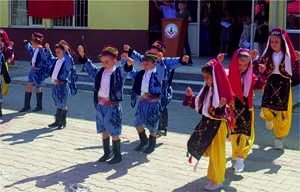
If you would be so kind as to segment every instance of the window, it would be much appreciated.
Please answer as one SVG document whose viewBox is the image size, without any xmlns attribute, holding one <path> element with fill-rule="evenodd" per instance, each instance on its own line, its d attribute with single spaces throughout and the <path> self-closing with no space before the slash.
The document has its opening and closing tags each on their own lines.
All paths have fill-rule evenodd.
<svg viewBox="0 0 300 192">
<path fill-rule="evenodd" d="M 74 0 L 74 16 L 70 16 L 54 19 L 53 20 L 53 26 L 60 27 L 87 27 L 88 19 L 88 0 Z"/>
<path fill-rule="evenodd" d="M 286 25 L 286 29 L 291 30 L 299 30 L 300 28 L 300 12 L 299 8 L 300 4 L 300 0 L 288 0 L 287 3 L 287 8 Z"/>
<path fill-rule="evenodd" d="M 11 0 L 10 9 L 10 23 L 11 25 L 24 26 L 29 26 L 33 25 L 37 26 L 42 25 L 42 18 L 40 18 L 28 16 L 27 11 L 27 1 L 21 0 Z"/>
</svg>

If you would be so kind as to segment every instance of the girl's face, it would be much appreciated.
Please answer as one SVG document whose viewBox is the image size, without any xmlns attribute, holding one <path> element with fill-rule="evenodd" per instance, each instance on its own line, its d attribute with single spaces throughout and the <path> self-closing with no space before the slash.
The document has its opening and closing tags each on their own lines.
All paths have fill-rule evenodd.
<svg viewBox="0 0 300 192">
<path fill-rule="evenodd" d="M 107 55 L 103 55 L 102 57 L 101 55 L 101 61 L 103 68 L 107 70 L 112 68 L 114 66 L 117 61 L 117 59 L 115 59 L 111 56 Z"/>
<path fill-rule="evenodd" d="M 143 63 L 144 69 L 145 71 L 149 71 L 155 68 L 156 64 L 155 62 L 147 60 L 144 60 Z"/>
<path fill-rule="evenodd" d="M 204 72 L 202 72 L 203 78 L 204 76 L 204 81 L 207 86 L 211 87 L 213 82 L 213 79 L 211 74 Z"/>
<path fill-rule="evenodd" d="M 281 38 L 276 36 L 274 36 L 270 38 L 270 45 L 273 51 L 276 52 L 280 52 L 281 50 Z"/>
<path fill-rule="evenodd" d="M 239 69 L 240 73 L 244 73 L 248 68 L 249 63 L 249 59 L 245 58 L 240 58 L 238 59 Z"/>
<path fill-rule="evenodd" d="M 32 47 L 35 49 L 37 48 L 39 44 L 38 45 L 37 41 L 33 40 L 31 42 Z"/>
<path fill-rule="evenodd" d="M 55 50 L 56 56 L 60 59 L 64 57 L 64 50 L 63 50 L 60 48 L 56 48 Z"/>
</svg>

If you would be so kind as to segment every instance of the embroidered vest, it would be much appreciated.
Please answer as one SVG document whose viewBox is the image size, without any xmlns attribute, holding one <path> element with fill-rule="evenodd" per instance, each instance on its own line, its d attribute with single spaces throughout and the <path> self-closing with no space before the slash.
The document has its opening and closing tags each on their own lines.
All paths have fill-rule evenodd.
<svg viewBox="0 0 300 192">
<path fill-rule="evenodd" d="M 154 95 L 158 97 L 160 96 L 161 92 L 161 83 L 159 81 L 156 73 L 152 73 L 150 78 L 149 85 L 149 93 Z M 135 78 L 132 90 L 135 94 L 140 95 L 141 95 L 141 90 L 142 82 L 145 71 L 146 70 L 140 70 L 136 76 L 136 78 Z"/>
<path fill-rule="evenodd" d="M 61 66 L 61 67 L 57 76 L 57 79 L 60 81 L 66 81 L 66 79 L 67 77 L 64 78 L 62 75 L 62 72 L 65 64 L 65 60 L 62 65 Z M 51 78 L 53 73 L 53 72 L 56 65 L 55 63 L 51 68 L 49 73 L 50 75 Z"/>
<path fill-rule="evenodd" d="M 121 67 L 117 67 L 115 71 L 111 74 L 110 83 L 109 101 L 122 101 L 123 99 L 123 89 L 122 91 L 123 85 L 123 80 L 121 72 Z M 95 78 L 94 89 L 94 104 L 97 105 L 98 103 L 98 93 L 100 89 L 102 76 L 105 68 L 101 67 L 97 74 Z"/>
<path fill-rule="evenodd" d="M 262 58 L 262 63 L 265 63 L 266 65 L 266 72 L 268 78 L 273 72 L 275 67 L 275 66 L 272 60 L 271 58 L 271 60 L 267 58 Z M 286 78 L 291 78 L 291 76 L 286 72 L 285 67 L 285 56 L 283 56 L 283 58 L 279 66 L 279 70 L 280 74 L 281 75 Z"/>
</svg>

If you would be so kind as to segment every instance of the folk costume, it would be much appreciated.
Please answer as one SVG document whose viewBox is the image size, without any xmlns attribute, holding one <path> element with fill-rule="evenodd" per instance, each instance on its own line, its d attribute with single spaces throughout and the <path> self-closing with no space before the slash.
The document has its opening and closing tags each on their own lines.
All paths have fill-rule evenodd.
<svg viewBox="0 0 300 192">
<path fill-rule="evenodd" d="M 131 102 L 131 106 L 134 108 L 136 104 L 137 96 L 140 96 L 140 98 L 137 109 L 135 115 L 135 128 L 146 126 L 150 133 L 149 140 L 144 129 L 143 132 L 138 132 L 140 140 L 140 144 L 134 149 L 137 151 L 142 151 L 147 154 L 151 153 L 155 150 L 156 142 L 156 136 L 154 136 L 157 132 L 158 124 L 160 109 L 160 100 L 164 98 L 162 94 L 161 96 L 162 82 L 165 78 L 165 66 L 161 63 L 157 63 L 158 58 L 158 54 L 154 52 L 148 51 L 141 57 L 143 61 L 144 60 L 149 61 L 156 62 L 156 67 L 148 71 L 143 69 L 139 71 L 134 70 L 130 73 L 132 78 L 134 79 L 134 83 L 132 89 Z M 136 56 L 132 58 L 137 58 Z M 145 145 L 147 147 L 144 149 Z"/>
<path fill-rule="evenodd" d="M 225 144 L 228 131 L 227 123 L 229 115 L 229 111 L 226 105 L 220 108 L 219 103 L 221 98 L 226 98 L 227 105 L 232 105 L 233 101 L 233 96 L 229 82 L 223 67 L 218 61 L 213 59 L 206 64 L 212 66 L 212 72 L 213 84 L 210 88 L 207 84 L 202 88 L 197 96 L 186 96 L 183 102 L 183 105 L 195 109 L 198 113 L 202 114 L 202 118 L 187 142 L 187 147 L 190 164 L 194 156 L 198 161 L 193 169 L 195 170 L 202 156 L 210 157 L 207 177 L 211 182 L 218 185 L 223 183 L 225 174 L 226 164 Z"/>
<path fill-rule="evenodd" d="M 162 81 L 161 87 L 160 114 L 158 128 L 158 134 L 161 134 L 166 136 L 167 132 L 168 124 L 168 112 L 167 105 L 171 102 L 172 98 L 173 92 L 171 85 L 173 78 L 174 73 L 176 68 L 180 67 L 180 66 L 185 64 L 186 63 L 182 63 L 182 57 L 178 57 L 174 58 L 165 57 L 160 61 L 156 61 L 158 67 L 157 70 L 160 70 L 159 74 L 164 74 L 164 77 Z M 163 42 L 159 41 L 155 41 L 152 45 L 151 47 L 152 49 L 156 49 L 160 52 L 163 53 L 165 52 L 167 47 L 166 46 Z M 128 56 L 139 62 L 142 62 L 143 55 L 140 54 L 131 48 L 130 49 L 128 53 Z"/>
<path fill-rule="evenodd" d="M 52 91 L 52 97 L 55 107 L 56 107 L 55 122 L 47 126 L 50 128 L 56 128 L 61 129 L 66 127 L 67 104 L 69 92 L 73 95 L 76 95 L 77 91 L 76 81 L 78 79 L 73 59 L 69 52 L 70 46 L 66 41 L 62 40 L 54 47 L 59 48 L 63 50 L 68 49 L 64 53 L 64 57 L 60 59 L 60 58 L 53 56 L 49 49 L 50 53 L 47 59 L 50 67 L 49 76 L 51 79 L 53 84 Z"/>
<path fill-rule="evenodd" d="M 9 72 L 8 61 L 13 67 L 14 63 L 14 51 L 11 45 L 10 46 L 10 41 L 8 36 L 6 32 L 4 30 L 0 29 L 0 37 L 2 38 L 2 42 L 0 42 L 0 48 L 2 53 L 4 57 L 4 60 L 5 62 L 3 67 L 7 68 L 3 70 Z M 6 96 L 8 91 L 8 83 L 6 83 L 5 78 L 9 78 L 8 77 L 4 77 L 4 73 L 2 76 L 1 74 L 2 82 L 2 96 Z M 8 73 L 5 73 L 5 75 L 8 75 Z"/>
<path fill-rule="evenodd" d="M 127 62 L 122 66 L 115 66 L 111 69 L 107 70 L 102 67 L 99 70 L 87 57 L 81 58 L 80 56 L 79 62 L 84 64 L 86 70 L 89 75 L 95 80 L 94 87 L 94 105 L 97 112 L 96 119 L 97 133 L 102 133 L 106 130 L 110 136 L 120 136 L 122 131 L 122 111 L 120 103 L 123 99 L 123 89 L 124 83 L 126 79 L 127 74 L 133 69 L 132 66 L 128 66 Z M 120 139 L 113 142 L 113 150 L 114 158 L 109 161 L 110 164 L 119 163 L 122 159 L 120 148 Z M 99 160 L 99 162 L 103 162 L 111 158 L 110 141 L 110 137 L 102 140 L 103 144 L 104 154 Z M 100 55 L 101 56 L 108 55 L 116 59 L 118 56 L 118 51 L 116 47 L 110 46 L 105 46 Z"/>
<path fill-rule="evenodd" d="M 244 168 L 244 159 L 246 159 L 253 145 L 255 136 L 254 125 L 254 117 L 253 100 L 254 90 L 261 89 L 263 88 L 263 83 L 261 77 L 257 78 L 253 73 L 253 69 L 252 62 L 250 59 L 250 52 L 248 49 L 238 49 L 234 54 L 231 62 L 229 66 L 229 74 L 228 78 L 234 94 L 235 95 L 234 100 L 234 112 L 235 120 L 233 128 L 231 132 L 231 139 L 230 137 L 232 148 L 232 159 L 237 161 L 234 167 L 236 172 L 241 172 Z M 239 68 L 238 57 L 242 56 L 248 58 L 249 58 L 249 62 L 247 70 L 241 74 Z"/>
<path fill-rule="evenodd" d="M 48 63 L 46 62 L 47 58 L 47 54 L 49 54 L 49 52 L 44 48 L 36 48 L 35 50 L 27 40 L 26 42 L 24 42 L 25 47 L 29 53 L 32 57 L 30 64 L 31 66 L 31 70 L 29 71 L 28 78 L 28 83 L 33 83 L 36 89 L 37 88 L 41 88 L 41 85 L 43 81 L 47 78 L 48 74 L 48 70 L 49 66 L 47 66 Z M 31 109 L 30 104 L 30 103 L 32 92 L 25 92 L 25 96 L 24 105 L 23 109 L 20 110 L 20 112 L 25 112 Z M 42 92 L 36 92 L 36 96 L 37 104 L 36 108 L 32 111 L 41 111 L 42 109 L 42 96 L 43 96 Z M 37 33 L 33 33 L 32 36 L 32 40 L 34 40 L 41 44 L 44 38 L 43 34 Z"/>
<path fill-rule="evenodd" d="M 292 119 L 292 100 L 291 77 L 293 76 L 293 72 L 297 70 L 295 59 L 295 52 L 290 40 L 285 30 L 280 28 L 276 28 L 271 30 L 272 31 L 267 44 L 267 47 L 261 57 L 260 63 L 264 64 L 266 67 L 264 74 L 265 80 L 266 86 L 265 84 L 262 100 L 262 105 L 261 118 L 266 121 L 266 125 L 268 129 L 274 128 L 274 134 L 276 138 L 275 143 L 275 148 L 281 149 L 283 147 L 281 139 L 288 136 L 290 130 Z M 283 39 L 285 49 L 277 53 L 273 51 L 270 45 L 270 39 L 273 35 Z"/>
</svg>

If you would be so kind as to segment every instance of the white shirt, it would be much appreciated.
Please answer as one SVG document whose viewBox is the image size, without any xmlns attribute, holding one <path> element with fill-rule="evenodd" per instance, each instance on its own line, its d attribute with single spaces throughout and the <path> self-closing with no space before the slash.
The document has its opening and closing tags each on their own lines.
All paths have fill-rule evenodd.
<svg viewBox="0 0 300 192">
<path fill-rule="evenodd" d="M 210 99 L 212 95 L 212 88 L 210 87 L 208 92 L 205 97 L 203 103 L 202 111 L 202 115 L 207 116 L 205 117 L 210 117 L 209 112 L 208 114 L 208 110 L 210 105 Z"/>
<path fill-rule="evenodd" d="M 62 59 L 58 59 L 55 64 L 55 66 L 51 77 L 52 81 L 58 80 L 57 79 L 57 77 L 60 70 L 64 61 L 65 61 L 64 56 Z"/>
<path fill-rule="evenodd" d="M 281 51 L 277 53 L 273 52 L 272 57 L 273 62 L 274 66 L 274 69 L 273 74 L 280 74 L 279 69 L 280 64 L 283 58 L 283 51 L 282 53 Z"/>
<path fill-rule="evenodd" d="M 153 69 L 149 71 L 145 71 L 145 72 L 143 76 L 141 88 L 141 95 L 145 95 L 144 94 L 149 92 L 149 85 L 151 76 L 154 71 L 155 73 L 156 68 Z"/>
<path fill-rule="evenodd" d="M 110 87 L 111 74 L 116 70 L 116 69 L 115 65 L 114 67 L 108 70 L 104 70 L 101 78 L 101 84 L 100 88 L 98 92 L 98 97 L 102 97 L 108 99 L 109 99 Z"/>
<path fill-rule="evenodd" d="M 38 52 L 39 52 L 39 48 L 36 48 L 34 51 L 34 52 L 32 59 L 31 63 L 32 61 L 32 67 L 35 67 L 36 60 Z"/>
</svg>

